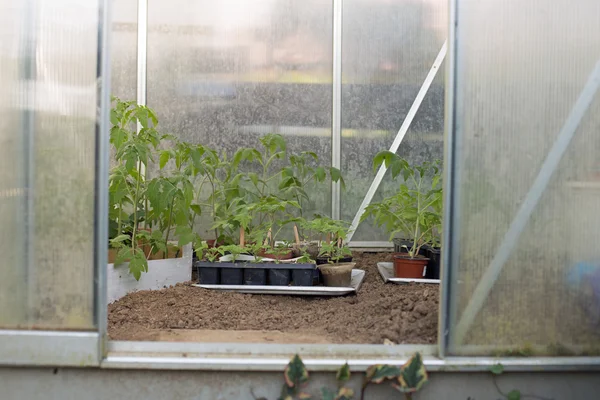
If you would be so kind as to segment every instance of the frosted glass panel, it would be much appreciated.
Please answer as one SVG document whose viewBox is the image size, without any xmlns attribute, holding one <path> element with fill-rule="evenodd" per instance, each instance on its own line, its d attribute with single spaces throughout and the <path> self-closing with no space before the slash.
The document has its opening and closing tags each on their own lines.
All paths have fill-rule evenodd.
<svg viewBox="0 0 600 400">
<path fill-rule="evenodd" d="M 148 64 L 148 105 L 156 110 L 164 130 L 175 134 L 187 141 L 208 145 L 216 149 L 232 152 L 241 147 L 258 145 L 257 137 L 269 133 L 279 133 L 285 136 L 291 149 L 298 151 L 308 150 L 315 151 L 324 165 L 331 164 L 332 30 L 332 0 L 262 0 L 258 1 L 232 0 L 221 1 L 149 0 Z M 306 213 L 330 211 L 329 188 L 324 188 Z"/>
<path fill-rule="evenodd" d="M 0 266 L 0 328 L 71 329 L 94 329 L 93 296 L 94 269 L 93 258 L 94 226 L 95 141 L 97 105 L 98 1 L 83 2 L 74 0 L 17 2 L 2 0 L 0 6 L 0 82 L 3 94 L 0 98 L 0 252 L 2 259 Z"/>
<path fill-rule="evenodd" d="M 457 118 L 455 136 L 458 144 L 456 153 L 458 226 L 455 231 L 457 257 L 451 279 L 452 307 L 450 337 L 450 349 L 453 354 L 532 354 L 555 355 L 600 353 L 600 192 L 600 97 L 597 93 L 582 118 L 574 118 L 579 124 L 556 168 L 543 168 L 547 156 L 559 139 L 567 137 L 560 134 L 580 94 L 590 88 L 586 83 L 600 56 L 600 3 L 595 0 L 517 1 L 458 1 L 457 73 L 455 105 Z M 541 172 L 553 172 L 548 184 L 536 191 L 529 191 Z M 529 217 L 518 219 L 516 214 L 530 204 L 536 205 Z M 523 230 L 510 230 L 516 219 L 525 222 Z M 497 267 L 499 275 L 483 274 Z M 542 193 L 539 202 L 534 203 L 534 193 Z M 505 262 L 500 262 L 502 253 L 507 255 Z"/>
<path fill-rule="evenodd" d="M 343 44 L 342 131 L 342 170 L 348 183 L 348 190 L 342 194 L 342 217 L 352 221 L 374 177 L 372 159 L 380 150 L 388 150 L 446 38 L 447 0 L 345 0 L 343 11 Z M 444 76 L 440 71 L 431 87 L 398 152 L 412 162 L 418 163 L 435 158 L 442 159 L 443 135 Z M 388 240 L 388 235 L 380 229 L 372 227 L 368 220 L 359 226 L 352 240 L 357 241 Z M 373 201 L 377 201 L 398 189 L 390 177 L 386 175 Z"/>
<path fill-rule="evenodd" d="M 111 41 L 111 87 L 112 95 L 116 96 L 124 100 L 134 100 L 136 97 L 137 73 L 137 6 L 138 0 L 111 0 L 111 32 L 112 36 Z"/>
</svg>

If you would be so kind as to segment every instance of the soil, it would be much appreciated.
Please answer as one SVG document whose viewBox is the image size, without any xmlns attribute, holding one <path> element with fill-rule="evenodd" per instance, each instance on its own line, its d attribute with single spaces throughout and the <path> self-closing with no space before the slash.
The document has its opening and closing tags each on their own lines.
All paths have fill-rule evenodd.
<svg viewBox="0 0 600 400">
<path fill-rule="evenodd" d="M 375 266 L 378 261 L 392 261 L 392 253 L 354 253 L 355 268 L 366 270 L 365 280 L 357 295 L 342 297 L 308 297 L 257 295 L 219 292 L 190 286 L 193 282 L 182 283 L 162 290 L 133 292 L 109 305 L 108 328 L 110 338 L 114 340 L 147 340 L 294 343 L 350 343 L 379 344 L 390 341 L 397 344 L 431 344 L 436 342 L 439 301 L 439 285 L 412 284 L 406 285 L 384 284 Z"/>
</svg>

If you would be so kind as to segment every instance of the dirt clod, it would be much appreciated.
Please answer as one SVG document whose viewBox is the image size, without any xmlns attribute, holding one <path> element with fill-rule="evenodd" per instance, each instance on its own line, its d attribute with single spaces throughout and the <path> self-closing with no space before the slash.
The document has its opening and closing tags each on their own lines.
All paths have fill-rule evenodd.
<svg viewBox="0 0 600 400">
<path fill-rule="evenodd" d="M 360 343 L 381 344 L 385 341 L 401 344 L 427 344 L 436 342 L 438 307 L 438 286 L 416 284 L 402 285 L 384 284 L 377 271 L 376 263 L 380 261 L 392 261 L 391 253 L 354 253 L 356 267 L 366 271 L 365 281 L 358 294 L 344 297 L 304 297 L 257 295 L 218 292 L 194 287 L 190 283 L 178 284 L 162 290 L 134 292 L 109 305 L 108 329 L 110 337 L 115 340 L 157 340 L 156 330 L 172 329 L 180 331 L 184 329 L 275 332 L 323 338 L 326 343 Z M 269 342 L 278 341 L 270 337 Z"/>
</svg>

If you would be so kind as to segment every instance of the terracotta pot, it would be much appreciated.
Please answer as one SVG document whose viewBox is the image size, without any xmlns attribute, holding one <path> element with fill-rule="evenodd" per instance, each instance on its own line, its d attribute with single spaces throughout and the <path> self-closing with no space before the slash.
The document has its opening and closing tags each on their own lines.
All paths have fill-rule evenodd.
<svg viewBox="0 0 600 400">
<path fill-rule="evenodd" d="M 206 240 L 206 241 L 208 248 L 214 248 L 215 246 L 215 244 L 216 240 L 214 239 L 209 239 L 211 240 Z"/>
<path fill-rule="evenodd" d="M 349 287 L 351 283 L 352 270 L 357 263 L 342 263 L 338 264 L 324 264 L 317 266 L 321 272 L 323 277 L 323 281 L 325 286 L 334 287 Z"/>
<path fill-rule="evenodd" d="M 425 268 L 428 263 L 429 259 L 424 257 L 419 256 L 412 258 L 409 255 L 394 255 L 394 267 L 395 277 L 400 278 L 410 278 L 423 279 L 424 277 Z"/>
</svg>

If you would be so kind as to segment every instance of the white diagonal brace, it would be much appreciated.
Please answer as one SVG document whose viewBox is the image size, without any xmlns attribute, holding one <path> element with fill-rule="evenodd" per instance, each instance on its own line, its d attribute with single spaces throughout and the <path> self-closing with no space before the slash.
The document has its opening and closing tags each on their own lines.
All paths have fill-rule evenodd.
<svg viewBox="0 0 600 400">
<path fill-rule="evenodd" d="M 445 41 L 436 58 L 417 95 L 402 124 L 389 150 L 394 153 L 397 151 L 408 130 L 428 91 L 445 58 L 447 50 L 447 41 Z M 362 202 L 351 224 L 347 241 L 350 242 L 358 226 L 366 208 L 370 203 L 382 180 L 387 170 L 386 165 L 382 165 L 375 177 Z"/>
<path fill-rule="evenodd" d="M 505 235 L 497 251 L 488 268 L 480 280 L 463 313 L 454 331 L 453 340 L 454 345 L 461 344 L 469 328 L 482 307 L 497 279 L 503 267 L 511 254 L 539 201 L 570 143 L 582 119 L 591 105 L 600 86 L 600 61 L 598 61 L 555 141 L 544 162 L 536 178 Z"/>
</svg>

